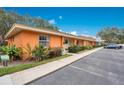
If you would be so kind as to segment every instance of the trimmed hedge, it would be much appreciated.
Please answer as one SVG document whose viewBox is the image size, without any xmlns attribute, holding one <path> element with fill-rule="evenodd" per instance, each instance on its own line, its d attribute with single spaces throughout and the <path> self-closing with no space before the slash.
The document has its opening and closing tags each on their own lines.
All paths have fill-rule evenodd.
<svg viewBox="0 0 124 93">
<path fill-rule="evenodd" d="M 72 46 L 68 48 L 68 51 L 72 53 L 76 53 L 82 50 L 81 47 L 77 46 Z"/>
<path fill-rule="evenodd" d="M 75 53 L 85 50 L 89 50 L 95 48 L 95 46 L 72 46 L 68 48 L 68 51 L 71 53 Z"/>
</svg>

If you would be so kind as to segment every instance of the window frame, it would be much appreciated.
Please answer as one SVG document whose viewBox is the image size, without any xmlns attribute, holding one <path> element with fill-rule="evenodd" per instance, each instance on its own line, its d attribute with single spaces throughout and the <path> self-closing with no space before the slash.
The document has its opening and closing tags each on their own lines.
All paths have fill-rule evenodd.
<svg viewBox="0 0 124 93">
<path fill-rule="evenodd" d="M 49 35 L 40 35 L 39 38 L 39 44 L 43 45 L 45 47 L 49 47 L 50 39 Z"/>
</svg>

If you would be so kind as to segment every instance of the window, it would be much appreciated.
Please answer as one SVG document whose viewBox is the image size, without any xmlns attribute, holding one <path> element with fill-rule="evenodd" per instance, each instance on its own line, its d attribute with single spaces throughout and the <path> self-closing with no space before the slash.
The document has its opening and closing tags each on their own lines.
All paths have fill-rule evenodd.
<svg viewBox="0 0 124 93">
<path fill-rule="evenodd" d="M 69 42 L 68 39 L 65 39 L 63 43 L 66 44 L 70 43 Z"/>
<path fill-rule="evenodd" d="M 41 35 L 39 38 L 39 44 L 43 45 L 45 47 L 49 47 L 49 36 L 47 35 Z"/>
<path fill-rule="evenodd" d="M 66 38 L 66 40 L 65 38 L 63 44 L 73 45 L 73 40 L 71 39 Z"/>
</svg>

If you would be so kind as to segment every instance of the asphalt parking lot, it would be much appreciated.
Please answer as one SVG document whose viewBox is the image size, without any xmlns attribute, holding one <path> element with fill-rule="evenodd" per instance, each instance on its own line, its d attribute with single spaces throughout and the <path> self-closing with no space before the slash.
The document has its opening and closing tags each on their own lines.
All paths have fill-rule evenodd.
<svg viewBox="0 0 124 93">
<path fill-rule="evenodd" d="M 61 69 L 46 76 L 38 79 L 28 84 L 35 85 L 117 85 L 124 84 L 124 49 L 114 50 L 116 49 L 102 49 L 98 51 L 94 53 L 93 53 L 90 55 L 79 60 L 80 61 L 75 62 L 72 64 Z"/>
</svg>

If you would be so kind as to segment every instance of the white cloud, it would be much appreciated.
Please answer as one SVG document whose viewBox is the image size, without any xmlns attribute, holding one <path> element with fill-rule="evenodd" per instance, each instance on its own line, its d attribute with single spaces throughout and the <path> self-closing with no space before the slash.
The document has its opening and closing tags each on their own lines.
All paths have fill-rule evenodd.
<svg viewBox="0 0 124 93">
<path fill-rule="evenodd" d="M 55 19 L 52 19 L 48 21 L 50 24 L 56 24 L 56 23 Z"/>
<path fill-rule="evenodd" d="M 77 31 L 72 31 L 71 34 L 73 35 L 77 35 Z"/>
<path fill-rule="evenodd" d="M 61 29 L 58 30 L 61 32 L 63 32 L 63 30 Z"/>
<path fill-rule="evenodd" d="M 59 16 L 59 19 L 63 19 L 63 17 L 61 16 Z"/>
</svg>

